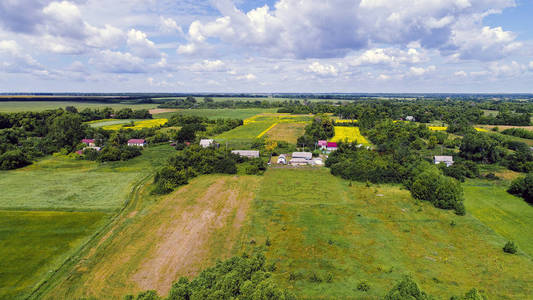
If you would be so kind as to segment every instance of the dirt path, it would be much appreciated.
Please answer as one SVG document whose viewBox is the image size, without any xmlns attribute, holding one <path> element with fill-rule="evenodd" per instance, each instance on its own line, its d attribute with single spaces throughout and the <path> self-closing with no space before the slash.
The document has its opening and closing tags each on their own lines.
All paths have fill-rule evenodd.
<svg viewBox="0 0 533 300">
<path fill-rule="evenodd" d="M 232 248 L 240 236 L 241 228 L 246 220 L 249 207 L 262 177 L 252 176 L 233 177 L 227 176 L 203 176 L 193 180 L 190 184 L 170 195 L 162 198 L 148 209 L 128 214 L 122 227 L 113 228 L 113 232 L 105 236 L 103 241 L 83 259 L 71 275 L 48 296 L 53 299 L 89 297 L 121 299 L 125 295 L 148 289 L 155 289 L 162 295 L 166 295 L 174 282 L 182 276 L 193 276 L 219 258 L 225 258 L 232 255 Z"/>
</svg>

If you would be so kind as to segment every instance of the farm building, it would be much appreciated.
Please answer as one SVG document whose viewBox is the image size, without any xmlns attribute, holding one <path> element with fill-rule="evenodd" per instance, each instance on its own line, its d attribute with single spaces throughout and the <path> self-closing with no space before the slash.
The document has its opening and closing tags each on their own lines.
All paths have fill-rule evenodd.
<svg viewBox="0 0 533 300">
<path fill-rule="evenodd" d="M 82 138 L 81 143 L 83 143 L 90 147 L 94 147 L 95 145 L 95 140 L 93 139 L 83 139 Z"/>
<path fill-rule="evenodd" d="M 445 163 L 447 167 L 452 166 L 454 162 L 453 160 L 453 156 L 434 156 L 434 164 L 436 164 Z"/>
<path fill-rule="evenodd" d="M 214 144 L 214 140 L 212 139 L 201 139 L 200 142 L 200 147 L 201 145 L 204 149 L 205 148 L 212 146 Z"/>
<path fill-rule="evenodd" d="M 282 154 L 278 157 L 277 164 L 287 164 L 287 160 L 285 155 L 283 154 Z"/>
<path fill-rule="evenodd" d="M 234 154 L 236 154 L 243 157 L 254 158 L 259 158 L 259 151 L 255 150 L 232 150 L 234 151 L 230 151 Z"/>
<path fill-rule="evenodd" d="M 312 164 L 318 166 L 322 166 L 324 164 L 322 158 L 318 157 L 316 158 L 314 158 L 312 162 Z"/>
<path fill-rule="evenodd" d="M 81 150 L 76 151 L 77 154 L 82 155 L 83 155 L 83 152 L 87 149 L 93 149 L 97 151 L 97 152 L 101 151 L 101 147 L 91 146 L 87 147 L 85 147 Z"/>
<path fill-rule="evenodd" d="M 317 146 L 322 150 L 325 150 L 327 147 L 328 142 L 325 140 L 320 140 L 317 142 Z"/>
<path fill-rule="evenodd" d="M 146 145 L 146 141 L 143 139 L 131 139 L 127 141 L 128 146 L 132 146 L 143 147 Z"/>
<path fill-rule="evenodd" d="M 297 158 L 301 158 L 307 160 L 311 160 L 312 158 L 312 153 L 310 152 L 293 152 L 292 155 L 292 159 Z"/>
<path fill-rule="evenodd" d="M 335 151 L 338 149 L 338 146 L 336 142 L 328 142 L 327 145 L 326 150 L 330 152 Z"/>
<path fill-rule="evenodd" d="M 303 158 L 296 157 L 298 158 L 293 157 L 290 161 L 290 165 L 296 166 L 300 166 L 312 164 L 312 160 Z"/>
</svg>

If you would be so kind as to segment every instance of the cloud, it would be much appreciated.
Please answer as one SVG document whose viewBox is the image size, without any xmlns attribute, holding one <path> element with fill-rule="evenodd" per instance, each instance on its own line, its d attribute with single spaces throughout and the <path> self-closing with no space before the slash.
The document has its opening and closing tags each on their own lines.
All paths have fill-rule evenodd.
<svg viewBox="0 0 533 300">
<path fill-rule="evenodd" d="M 522 43 L 515 41 L 517 35 L 509 31 L 505 31 L 500 27 L 493 28 L 486 26 L 479 29 L 458 30 L 454 32 L 451 42 L 457 49 L 455 56 L 456 58 L 465 59 L 488 60 L 494 60 L 502 58 L 522 47 Z"/>
<path fill-rule="evenodd" d="M 320 76 L 337 76 L 339 71 L 336 67 L 330 64 L 322 64 L 318 62 L 313 62 L 312 64 L 307 67 L 307 71 L 316 74 Z"/>
<path fill-rule="evenodd" d="M 457 77 L 467 77 L 467 73 L 465 71 L 461 70 L 462 71 L 458 71 L 453 74 Z"/>
<path fill-rule="evenodd" d="M 143 58 L 159 58 L 161 55 L 159 51 L 155 46 L 153 42 L 147 38 L 147 36 L 144 32 L 132 29 L 127 33 L 127 44 L 133 54 Z"/>
<path fill-rule="evenodd" d="M 256 75 L 252 74 L 253 73 L 248 73 L 248 74 L 240 76 L 237 76 L 236 79 L 239 80 L 243 80 L 252 81 L 256 79 L 257 78 Z"/>
<path fill-rule="evenodd" d="M 195 72 L 223 72 L 228 70 L 227 66 L 226 65 L 223 61 L 219 60 L 204 60 L 200 63 L 196 63 L 190 66 L 188 70 Z"/>
<path fill-rule="evenodd" d="M 509 63 L 495 62 L 490 64 L 488 68 L 493 76 L 500 77 L 517 77 L 523 74 L 527 69 L 527 67 L 515 61 L 513 61 Z"/>
<path fill-rule="evenodd" d="M 420 67 L 414 67 L 414 66 L 409 69 L 409 73 L 414 76 L 422 76 L 428 73 L 434 72 L 436 70 L 436 66 L 433 66 L 433 65 L 426 68 Z"/>
<path fill-rule="evenodd" d="M 357 56 L 349 57 L 348 60 L 350 65 L 354 66 L 377 65 L 382 65 L 397 66 L 401 64 L 414 64 L 422 62 L 427 60 L 424 54 L 422 54 L 418 49 L 411 48 L 406 51 L 398 49 L 392 48 L 382 49 L 384 48 L 376 48 L 365 51 L 361 54 Z"/>
<path fill-rule="evenodd" d="M 184 35 L 182 28 L 178 25 L 174 19 L 170 18 L 166 18 L 162 16 L 160 18 L 160 30 L 165 33 L 179 33 L 180 35 Z"/>
<path fill-rule="evenodd" d="M 214 2 L 222 16 L 213 21 L 207 22 L 193 21 L 189 27 L 188 36 L 189 43 L 181 47 L 180 53 L 193 53 L 206 44 L 209 38 L 216 38 L 223 42 L 234 46 L 259 50 L 273 56 L 285 56 L 303 58 L 343 57 L 350 52 L 366 49 L 372 44 L 406 45 L 412 42 L 419 42 L 423 48 L 447 49 L 457 47 L 452 38 L 460 42 L 469 32 L 464 30 L 456 32 L 460 23 L 464 25 L 465 20 L 480 20 L 485 16 L 514 5 L 514 0 L 464 0 L 446 1 L 424 0 L 415 1 L 407 0 L 388 1 L 380 0 L 339 0 L 333 1 L 311 0 L 306 1 L 294 0 L 278 0 L 272 8 L 266 5 L 246 12 L 239 10 L 230 0 L 220 0 Z M 470 21 L 470 25 L 474 25 L 473 33 L 477 31 L 480 24 L 474 24 Z M 493 34 L 499 34 L 492 29 Z"/>
<path fill-rule="evenodd" d="M 142 58 L 135 56 L 130 53 L 125 53 L 117 51 L 106 50 L 102 50 L 94 57 L 89 60 L 89 63 L 94 65 L 102 71 L 110 73 L 143 73 L 147 72 L 147 67 L 146 67 Z"/>
<path fill-rule="evenodd" d="M 529 68 L 532 72 L 533 70 L 533 62 L 532 60 L 529 64 Z"/>
<path fill-rule="evenodd" d="M 41 74 L 46 71 L 44 67 L 39 63 L 31 56 L 27 54 L 23 53 L 23 51 L 16 41 L 12 40 L 0 40 L 0 71 L 8 73 L 26 73 Z"/>
</svg>

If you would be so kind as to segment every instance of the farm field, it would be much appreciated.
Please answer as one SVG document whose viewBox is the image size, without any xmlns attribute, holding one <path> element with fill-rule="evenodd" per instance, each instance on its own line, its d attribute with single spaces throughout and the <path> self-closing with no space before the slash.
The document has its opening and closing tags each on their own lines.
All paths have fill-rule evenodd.
<svg viewBox="0 0 533 300">
<path fill-rule="evenodd" d="M 515 128 L 525 129 L 526 130 L 533 131 L 533 126 L 516 126 L 498 125 L 476 125 L 476 127 L 486 129 L 490 131 L 491 130 L 495 127 L 496 127 L 500 130 L 498 131 L 502 131 L 506 129 Z"/>
<path fill-rule="evenodd" d="M 149 195 L 143 190 L 139 199 L 146 204 L 141 204 L 127 212 L 127 217 L 99 242 L 96 248 L 84 254 L 80 262 L 62 277 L 41 299 L 77 299 L 83 297 L 95 297 L 99 299 L 122 299 L 124 295 L 148 289 L 155 289 L 162 295 L 166 295 L 172 283 L 182 276 L 191 276 L 196 274 L 202 269 L 213 264 L 218 259 L 226 258 L 236 254 L 234 246 L 239 244 L 241 228 L 245 223 L 252 200 L 262 178 L 258 176 L 242 176 L 210 175 L 196 178 L 172 194 L 158 198 Z"/>
<path fill-rule="evenodd" d="M 450 211 L 439 210 L 426 203 L 416 203 L 407 191 L 393 185 L 384 185 L 367 187 L 361 183 L 354 183 L 351 187 L 349 182 L 332 176 L 327 169 L 270 169 L 266 173 L 253 205 L 251 218 L 247 228 L 247 237 L 242 244 L 242 249 L 249 249 L 249 241 L 253 239 L 264 246 L 267 236 L 271 244 L 267 249 L 267 257 L 276 263 L 277 269 L 275 276 L 277 282 L 293 291 L 301 298 L 316 298 L 325 295 L 330 297 L 378 299 L 405 273 L 412 274 L 424 290 L 440 299 L 447 299 L 451 296 L 461 294 L 474 287 L 483 290 L 490 299 L 524 299 L 533 293 L 533 261 L 524 254 L 510 255 L 503 253 L 502 247 L 506 240 L 472 216 L 458 217 Z M 356 286 L 362 280 L 367 281 L 372 288 L 366 293 L 357 291 Z M 457 225 L 451 226 L 451 221 L 455 221 Z"/>
<path fill-rule="evenodd" d="M 306 123 L 278 123 L 275 127 L 268 131 L 266 135 L 269 139 L 277 141 L 285 141 L 292 144 L 296 144 L 298 137 L 302 136 L 305 132 Z"/>
<path fill-rule="evenodd" d="M 367 139 L 363 136 L 362 136 L 360 132 L 359 127 L 351 127 L 339 126 L 335 126 L 335 135 L 331 140 L 331 142 L 340 142 L 344 141 L 353 142 L 357 141 L 357 143 L 365 145 L 370 145 L 370 144 Z"/>
<path fill-rule="evenodd" d="M 32 111 L 41 111 L 60 108 L 64 108 L 67 106 L 73 106 L 80 110 L 85 108 L 89 108 L 93 109 L 98 108 L 110 107 L 114 109 L 131 108 L 135 110 L 144 109 L 151 109 L 157 107 L 157 104 L 136 104 L 104 103 L 94 103 L 86 102 L 88 103 L 68 101 L 4 101 L 0 99 L 0 113 L 2 113 Z"/>
<path fill-rule="evenodd" d="M 22 298 L 29 293 L 40 280 L 52 271 L 78 247 L 98 228 L 103 225 L 110 214 L 99 212 L 40 212 L 30 211 L 26 212 L 16 211 L 0 211 L 0 258 L 0 299 L 15 299 Z"/>
<path fill-rule="evenodd" d="M 261 113 L 268 112 L 273 113 L 278 110 L 276 109 L 249 108 L 251 109 L 180 109 L 172 112 L 168 112 L 156 114 L 157 118 L 170 118 L 174 114 L 178 113 L 186 115 L 194 115 L 206 117 L 210 119 L 226 118 L 241 119 L 245 119 L 256 115 Z"/>
<path fill-rule="evenodd" d="M 520 249 L 525 252 L 531 257 L 533 257 L 533 232 L 525 228 L 533 228 L 533 206 L 529 205 L 521 198 L 516 197 L 506 192 L 507 186 L 502 184 L 480 180 L 469 180 L 463 185 L 465 194 L 465 205 L 467 209 L 472 215 L 504 237 L 517 243 Z"/>
<path fill-rule="evenodd" d="M 146 148 L 142 155 L 126 162 L 98 163 L 61 157 L 47 157 L 25 168 L 9 171 L 0 171 L 0 189 L 3 193 L 0 202 L 0 242 L 0 257 L 5 258 L 0 261 L 0 282 L 13 284 L 0 285 L 0 299 L 15 299 L 26 298 L 39 282 L 47 279 L 63 262 L 80 248 L 93 234 L 101 229 L 129 199 L 133 188 L 139 182 L 143 181 L 175 151 L 172 147 L 166 145 Z"/>
<path fill-rule="evenodd" d="M 113 130 L 128 129 L 139 130 L 145 128 L 150 128 L 159 127 L 167 123 L 168 121 L 169 120 L 162 118 L 157 119 L 135 120 L 127 120 L 126 124 L 122 123 L 115 123 L 115 124 L 100 126 L 105 130 Z M 134 122 L 134 126 L 130 126 L 128 125 L 130 122 Z M 95 125 L 100 123 L 93 123 Z"/>
</svg>

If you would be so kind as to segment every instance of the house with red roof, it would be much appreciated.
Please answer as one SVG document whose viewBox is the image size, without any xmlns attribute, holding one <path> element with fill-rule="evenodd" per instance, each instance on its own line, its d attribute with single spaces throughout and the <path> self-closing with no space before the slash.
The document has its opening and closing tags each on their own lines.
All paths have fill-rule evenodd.
<svg viewBox="0 0 533 300">
<path fill-rule="evenodd" d="M 327 147 L 328 142 L 325 140 L 320 140 L 317 142 L 317 146 L 322 150 L 325 150 Z"/>
<path fill-rule="evenodd" d="M 132 146 L 143 147 L 146 145 L 146 141 L 143 139 L 131 139 L 127 141 L 128 145 L 128 146 Z"/>
<path fill-rule="evenodd" d="M 336 142 L 327 142 L 326 149 L 326 150 L 330 152 L 335 151 L 338 149 L 338 146 Z"/>
<path fill-rule="evenodd" d="M 82 138 L 81 143 L 83 143 L 90 147 L 94 147 L 95 145 L 95 140 L 93 139 L 83 139 Z"/>
</svg>

